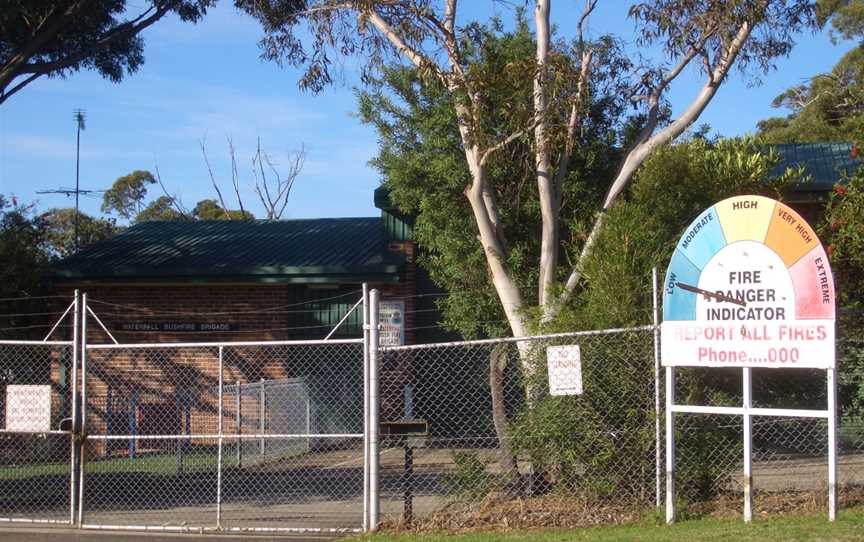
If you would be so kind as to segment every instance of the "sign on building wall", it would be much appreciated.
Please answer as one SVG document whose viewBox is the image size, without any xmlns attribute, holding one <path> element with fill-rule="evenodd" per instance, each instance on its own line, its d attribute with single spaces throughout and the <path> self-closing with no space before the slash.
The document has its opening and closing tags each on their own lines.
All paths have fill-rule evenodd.
<svg viewBox="0 0 864 542">
<path fill-rule="evenodd" d="M 550 395 L 556 396 L 567 395 L 581 395 L 583 391 L 581 364 L 581 353 L 579 345 L 568 345 L 564 346 L 553 346 L 547 347 L 547 360 Z"/>
<path fill-rule="evenodd" d="M 762 196 L 738 196 L 721 201 L 705 211 L 691 223 L 680 240 L 670 262 L 664 285 L 664 321 L 662 325 L 662 361 L 664 365 L 758 367 L 796 367 L 833 368 L 835 364 L 834 335 L 834 293 L 833 280 L 827 256 L 814 231 L 801 216 L 784 204 Z"/>
<path fill-rule="evenodd" d="M 6 385 L 5 424 L 6 431 L 27 432 L 46 432 L 50 430 L 51 416 L 51 387 L 47 385 Z"/>
<path fill-rule="evenodd" d="M 380 346 L 400 346 L 405 344 L 405 329 L 404 318 L 405 306 L 404 301 L 398 300 L 381 300 L 379 303 L 379 320 L 380 324 L 379 339 Z"/>
</svg>

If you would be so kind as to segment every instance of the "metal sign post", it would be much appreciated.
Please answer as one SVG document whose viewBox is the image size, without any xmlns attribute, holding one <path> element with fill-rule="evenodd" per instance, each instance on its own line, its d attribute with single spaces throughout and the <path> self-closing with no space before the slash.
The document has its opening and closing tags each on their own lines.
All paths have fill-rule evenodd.
<svg viewBox="0 0 864 542">
<path fill-rule="evenodd" d="M 743 419 L 743 458 L 744 520 L 749 523 L 753 518 L 752 416 L 823 418 L 828 422 L 828 458 L 829 520 L 836 518 L 836 422 L 835 311 L 833 281 L 827 256 L 814 231 L 800 215 L 782 203 L 760 196 L 740 196 L 723 200 L 706 210 L 690 224 L 681 238 L 671 259 L 664 284 L 664 317 L 661 346 L 662 364 L 666 367 L 667 523 L 675 520 L 675 413 L 740 415 Z M 818 368 L 826 371 L 828 398 L 826 410 L 803 409 L 755 408 L 753 404 L 752 372 L 753 368 Z M 737 407 L 698 405 L 679 405 L 675 403 L 675 366 L 722 367 L 742 367 L 742 405 Z"/>
</svg>

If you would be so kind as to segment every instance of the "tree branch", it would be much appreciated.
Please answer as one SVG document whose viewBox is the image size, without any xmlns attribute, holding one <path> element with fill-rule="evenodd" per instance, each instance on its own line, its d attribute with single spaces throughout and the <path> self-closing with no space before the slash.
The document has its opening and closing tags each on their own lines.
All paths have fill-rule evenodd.
<svg viewBox="0 0 864 542">
<path fill-rule="evenodd" d="M 559 300 L 559 307 L 569 299 L 581 279 L 581 268 L 591 251 L 604 224 L 606 214 L 632 179 L 638 169 L 657 147 L 667 143 L 680 135 L 696 120 L 715 95 L 741 49 L 752 31 L 752 27 L 746 20 L 739 28 L 713 71 L 706 74 L 706 81 L 700 91 L 681 115 L 661 131 L 649 137 L 642 138 L 628 153 L 624 158 L 618 173 L 607 193 L 602 208 L 582 249 L 580 255 L 565 284 L 565 289 Z M 670 74 L 680 75 L 684 64 L 683 59 Z M 690 60 L 698 54 L 692 47 L 684 57 Z M 667 76 L 664 88 L 675 78 Z M 659 101 L 660 95 L 655 92 L 653 96 Z M 708 39 L 704 38 L 699 42 L 703 43 Z"/>
<path fill-rule="evenodd" d="M 226 205 L 220 189 L 216 180 L 206 152 L 206 148 L 204 140 L 199 140 L 199 145 L 213 186 L 215 190 L 226 219 L 230 220 L 231 218 L 230 214 Z"/>
</svg>

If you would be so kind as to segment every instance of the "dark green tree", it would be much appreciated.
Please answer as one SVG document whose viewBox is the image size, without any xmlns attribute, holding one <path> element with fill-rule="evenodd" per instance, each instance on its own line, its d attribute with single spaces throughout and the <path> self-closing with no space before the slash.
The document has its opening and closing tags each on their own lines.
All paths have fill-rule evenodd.
<svg viewBox="0 0 864 542">
<path fill-rule="evenodd" d="M 59 208 L 50 210 L 40 215 L 45 227 L 45 242 L 50 255 L 60 257 L 66 257 L 76 252 L 75 228 L 75 218 L 76 212 L 74 208 Z M 81 248 L 109 238 L 120 231 L 113 219 L 94 217 L 79 211 L 78 215 L 79 229 L 79 243 Z"/>
<path fill-rule="evenodd" d="M 0 0 L 0 104 L 40 77 L 63 77 L 83 69 L 94 70 L 107 79 L 117 83 L 127 74 L 136 72 L 144 61 L 144 42 L 140 33 L 169 13 L 175 13 L 182 21 L 197 22 L 216 0 L 148 0 L 138 3 L 119 0 Z"/>
<path fill-rule="evenodd" d="M 43 315 L 51 309 L 42 302 L 33 303 L 30 298 L 44 295 L 46 286 L 44 279 L 44 275 L 50 262 L 50 257 L 45 249 L 46 229 L 43 219 L 34 213 L 31 205 L 14 205 L 0 193 L 0 263 L 0 332 L 0 338 L 41 338 L 40 332 L 44 334 L 48 329 L 41 326 L 45 323 Z M 10 368 L 5 363 L 0 368 L 0 381 L 5 381 Z"/>
<path fill-rule="evenodd" d="M 160 221 L 188 220 L 189 217 L 177 210 L 174 199 L 168 196 L 161 196 L 146 205 L 142 210 L 133 217 L 133 222 Z"/>
<path fill-rule="evenodd" d="M 243 210 L 226 210 L 214 199 L 206 199 L 198 202 L 192 211 L 192 216 L 198 220 L 253 220 L 255 217 L 251 212 Z"/>
</svg>

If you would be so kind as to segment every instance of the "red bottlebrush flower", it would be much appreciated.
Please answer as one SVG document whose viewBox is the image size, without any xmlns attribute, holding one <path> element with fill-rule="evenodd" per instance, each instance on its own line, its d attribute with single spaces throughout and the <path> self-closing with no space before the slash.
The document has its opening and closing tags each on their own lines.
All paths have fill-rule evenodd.
<svg viewBox="0 0 864 542">
<path fill-rule="evenodd" d="M 850 155 L 852 158 L 856 158 L 859 156 L 859 152 L 860 152 L 857 146 L 853 146 L 851 149 Z"/>
<path fill-rule="evenodd" d="M 838 196 L 843 196 L 847 194 L 848 190 L 845 186 L 839 185 L 835 185 L 834 190 L 835 194 L 840 195 Z"/>
</svg>

